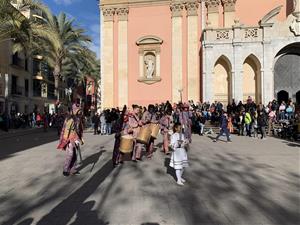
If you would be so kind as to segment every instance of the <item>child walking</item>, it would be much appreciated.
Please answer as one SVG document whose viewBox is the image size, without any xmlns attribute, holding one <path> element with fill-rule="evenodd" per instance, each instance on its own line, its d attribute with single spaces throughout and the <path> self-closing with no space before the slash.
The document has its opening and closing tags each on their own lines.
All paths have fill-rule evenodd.
<svg viewBox="0 0 300 225">
<path fill-rule="evenodd" d="M 183 186 L 185 181 L 182 177 L 184 170 L 185 167 L 188 167 L 188 160 L 187 156 L 186 147 L 188 146 L 189 140 L 188 140 L 184 138 L 184 134 L 182 132 L 182 128 L 180 123 L 176 123 L 175 125 L 174 123 L 173 131 L 174 133 L 172 134 L 170 144 L 173 150 L 172 153 L 170 163 L 170 167 L 174 168 L 176 172 L 177 182 L 177 184 Z"/>
</svg>

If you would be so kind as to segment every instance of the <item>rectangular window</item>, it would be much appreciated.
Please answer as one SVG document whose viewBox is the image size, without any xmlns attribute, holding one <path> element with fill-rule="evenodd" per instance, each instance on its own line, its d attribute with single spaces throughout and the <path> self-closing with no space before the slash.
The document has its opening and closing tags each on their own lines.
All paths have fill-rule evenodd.
<svg viewBox="0 0 300 225">
<path fill-rule="evenodd" d="M 26 58 L 24 62 L 25 62 L 25 71 L 28 71 L 28 59 Z"/>
<path fill-rule="evenodd" d="M 25 96 L 28 97 L 29 89 L 29 80 L 27 79 L 25 79 Z"/>
<path fill-rule="evenodd" d="M 17 94 L 17 76 L 12 75 L 11 86 L 11 94 Z"/>
<path fill-rule="evenodd" d="M 37 97 L 41 97 L 41 84 L 40 80 L 33 80 L 33 96 Z"/>
</svg>

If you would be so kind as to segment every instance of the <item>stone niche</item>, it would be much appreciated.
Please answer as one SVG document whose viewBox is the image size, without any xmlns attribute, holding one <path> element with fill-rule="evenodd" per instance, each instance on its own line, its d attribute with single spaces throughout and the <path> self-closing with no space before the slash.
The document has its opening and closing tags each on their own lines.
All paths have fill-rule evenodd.
<svg viewBox="0 0 300 225">
<path fill-rule="evenodd" d="M 160 58 L 161 46 L 163 42 L 163 40 L 155 36 L 145 36 L 141 38 L 136 42 L 136 43 L 139 48 L 139 76 L 138 81 L 147 84 L 153 84 L 161 81 L 160 66 Z"/>
</svg>

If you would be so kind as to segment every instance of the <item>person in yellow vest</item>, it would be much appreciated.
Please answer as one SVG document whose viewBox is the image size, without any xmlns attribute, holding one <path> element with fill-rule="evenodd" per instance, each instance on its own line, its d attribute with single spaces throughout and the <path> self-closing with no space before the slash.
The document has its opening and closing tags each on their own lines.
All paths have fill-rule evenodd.
<svg viewBox="0 0 300 225">
<path fill-rule="evenodd" d="M 248 110 L 245 115 L 245 119 L 243 120 L 245 120 L 245 124 L 246 128 L 247 136 L 251 137 L 251 128 L 252 118 L 250 113 L 249 110 Z"/>
</svg>

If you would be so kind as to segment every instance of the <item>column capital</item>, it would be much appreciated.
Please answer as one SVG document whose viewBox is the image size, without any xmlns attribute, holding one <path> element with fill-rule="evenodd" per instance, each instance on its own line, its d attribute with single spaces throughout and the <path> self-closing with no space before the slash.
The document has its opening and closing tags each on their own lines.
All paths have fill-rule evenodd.
<svg viewBox="0 0 300 225">
<path fill-rule="evenodd" d="M 182 12 L 184 8 L 184 4 L 179 2 L 173 2 L 170 4 L 170 8 L 172 12 L 172 17 L 180 17 L 182 16 Z"/>
<path fill-rule="evenodd" d="M 112 21 L 115 19 L 113 18 L 115 13 L 115 9 L 113 8 L 107 7 L 109 8 L 102 8 L 102 11 L 105 23 L 107 21 Z"/>
<path fill-rule="evenodd" d="M 235 5 L 237 0 L 221 0 L 222 2 L 223 7 L 224 5 L 224 11 L 227 12 L 231 12 L 235 11 Z"/>
<path fill-rule="evenodd" d="M 205 4 L 207 8 L 209 13 L 214 12 L 218 12 L 219 10 L 219 6 L 221 2 L 221 0 L 205 0 Z"/>
<path fill-rule="evenodd" d="M 121 7 L 123 8 L 118 8 L 116 9 L 116 13 L 118 16 L 119 21 L 126 21 L 128 20 L 129 8 L 127 7 Z"/>
<path fill-rule="evenodd" d="M 187 16 L 197 16 L 198 14 L 199 2 L 196 0 L 189 0 L 191 1 L 187 1 L 185 5 L 187 12 Z"/>
</svg>

